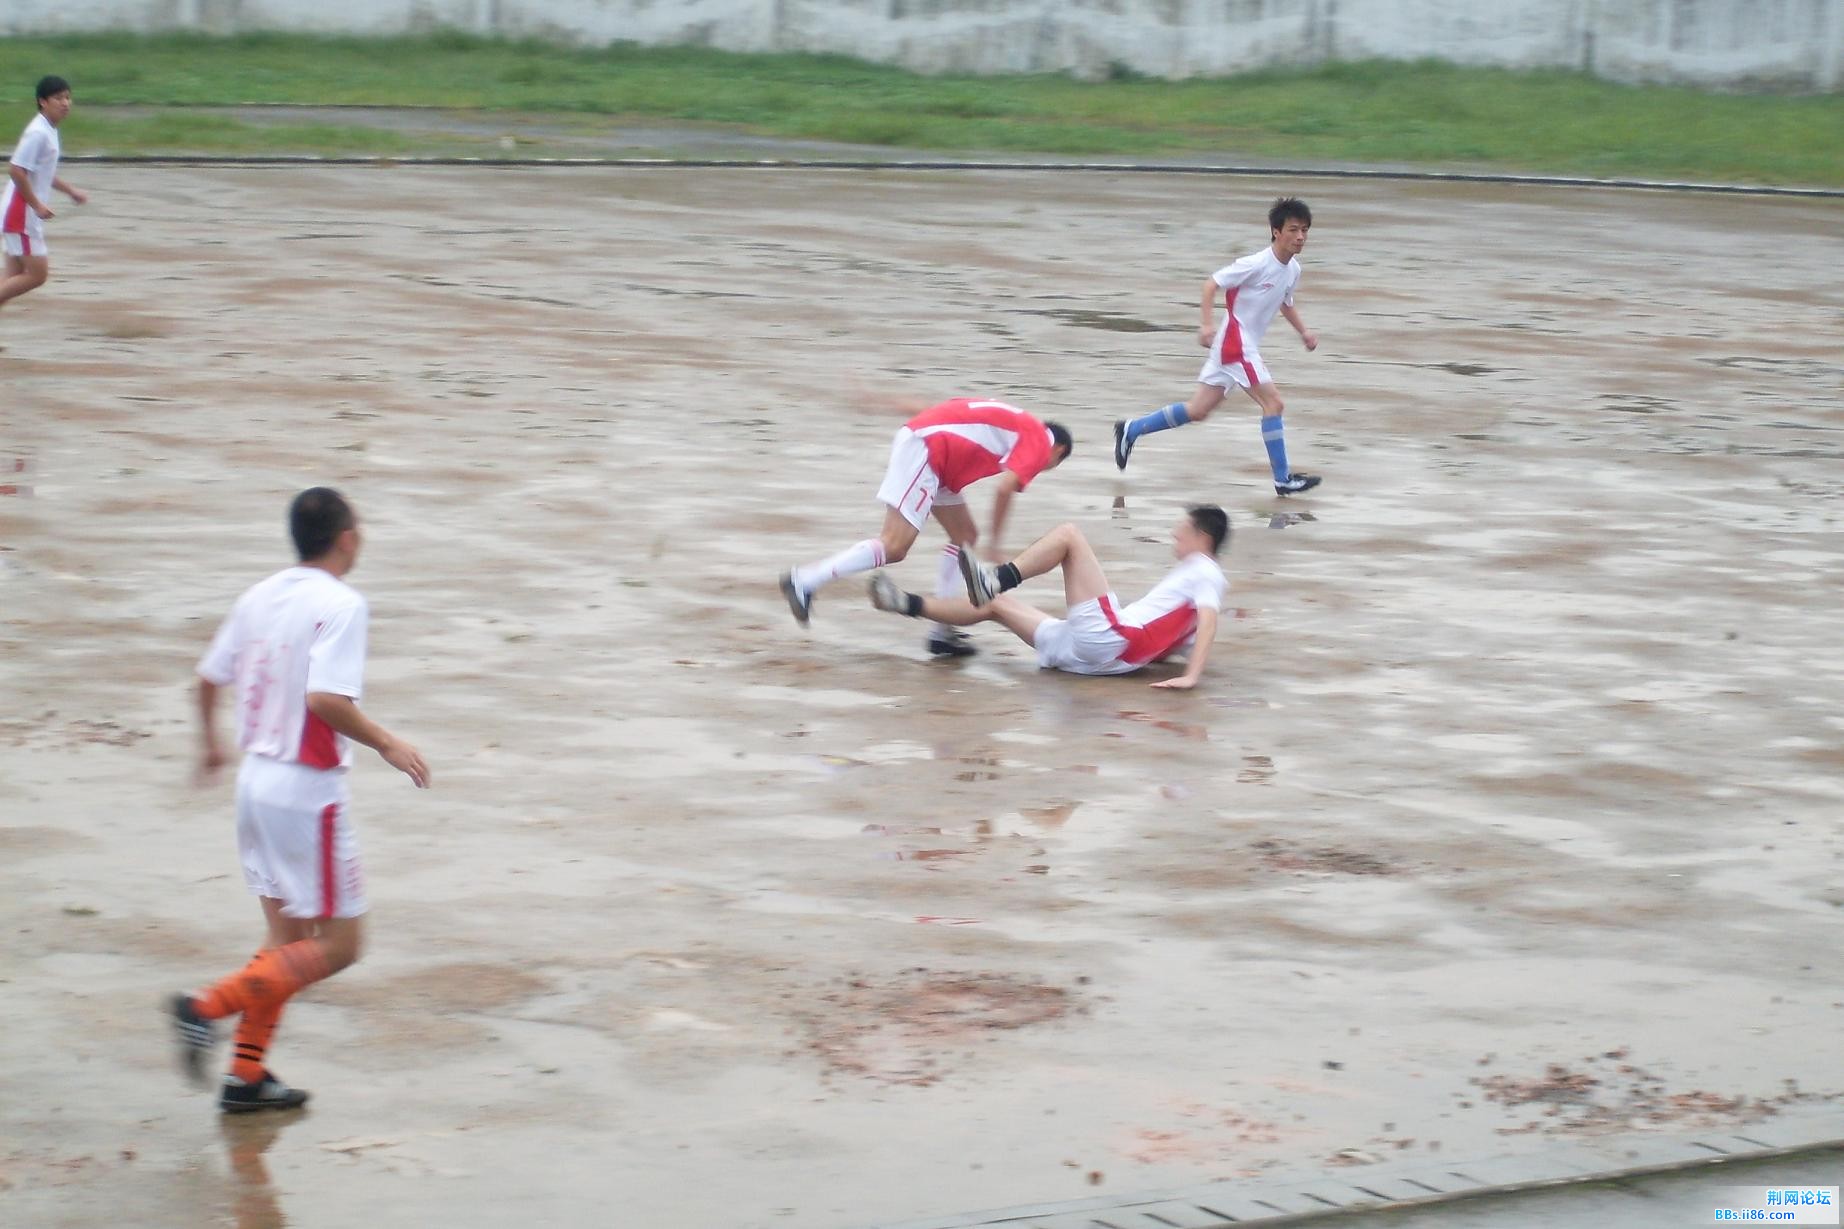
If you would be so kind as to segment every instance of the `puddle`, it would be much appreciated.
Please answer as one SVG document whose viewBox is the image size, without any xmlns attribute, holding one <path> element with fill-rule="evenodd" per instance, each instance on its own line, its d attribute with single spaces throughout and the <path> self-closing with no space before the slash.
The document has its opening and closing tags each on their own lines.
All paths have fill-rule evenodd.
<svg viewBox="0 0 1844 1229">
<path fill-rule="evenodd" d="M 1121 719 L 1150 725 L 1156 728 L 1176 733 L 1183 737 L 1199 740 L 1209 740 L 1208 728 L 1200 724 L 1176 722 L 1153 714 L 1131 709 L 1117 710 L 1116 716 Z"/>
<path fill-rule="evenodd" d="M 1294 512 L 1281 511 L 1268 513 L 1268 529 L 1282 529 L 1296 524 L 1316 522 L 1318 518 L 1312 512 Z"/>
<path fill-rule="evenodd" d="M 1275 775 L 1275 769 L 1270 757 L 1261 755 L 1253 755 L 1243 757 L 1243 766 L 1237 777 L 1237 782 L 1247 784 L 1271 784 Z"/>
<path fill-rule="evenodd" d="M 1048 317 L 1074 326 L 1126 333 L 1142 333 L 1187 331 L 1183 326 L 1159 325 L 1137 318 L 1108 312 L 1084 309 L 1050 309 L 1046 310 L 1026 310 L 1021 313 Z"/>
<path fill-rule="evenodd" d="M 1334 846 L 1304 847 L 1293 841 L 1277 838 L 1253 842 L 1249 848 L 1256 853 L 1264 866 L 1276 870 L 1363 876 L 1391 876 L 1402 873 L 1403 867 L 1372 854 L 1344 849 Z"/>
</svg>

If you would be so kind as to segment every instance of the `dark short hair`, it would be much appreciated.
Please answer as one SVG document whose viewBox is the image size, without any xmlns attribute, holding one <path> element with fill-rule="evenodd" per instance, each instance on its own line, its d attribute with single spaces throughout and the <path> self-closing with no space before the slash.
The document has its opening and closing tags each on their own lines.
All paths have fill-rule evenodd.
<svg viewBox="0 0 1844 1229">
<path fill-rule="evenodd" d="M 1271 231 L 1280 231 L 1289 220 L 1297 220 L 1310 229 L 1312 222 L 1311 210 L 1304 202 L 1294 197 L 1282 197 L 1275 200 L 1268 215 Z"/>
<path fill-rule="evenodd" d="M 47 75 L 39 80 L 36 87 L 36 99 L 40 102 L 61 93 L 69 92 L 71 88 L 67 80 L 57 75 Z"/>
<path fill-rule="evenodd" d="M 339 535 L 356 524 L 350 504 L 332 488 L 316 487 L 301 491 L 291 503 L 289 517 L 291 535 L 301 562 L 312 562 L 331 551 Z"/>
<path fill-rule="evenodd" d="M 1188 508 L 1187 513 L 1194 528 L 1211 538 L 1211 555 L 1218 555 L 1231 533 L 1229 518 L 1224 510 L 1214 505 L 1201 505 Z"/>
<path fill-rule="evenodd" d="M 1063 447 L 1066 456 L 1073 452 L 1073 439 L 1068 429 L 1060 423 L 1047 420 L 1044 424 L 1052 439 L 1053 447 Z"/>
</svg>

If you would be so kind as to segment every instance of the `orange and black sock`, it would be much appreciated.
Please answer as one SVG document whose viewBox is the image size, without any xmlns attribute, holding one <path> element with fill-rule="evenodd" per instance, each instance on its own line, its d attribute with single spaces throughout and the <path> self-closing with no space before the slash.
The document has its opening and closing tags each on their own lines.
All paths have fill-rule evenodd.
<svg viewBox="0 0 1844 1229">
<path fill-rule="evenodd" d="M 194 1006 L 202 1018 L 213 1019 L 270 1007 L 279 1015 L 280 1007 L 299 990 L 330 975 L 317 941 L 308 938 L 278 948 L 264 948 L 240 971 L 223 979 L 204 993 L 194 997 Z"/>
<path fill-rule="evenodd" d="M 271 1005 L 253 1005 L 242 1012 L 234 1039 L 233 1058 L 230 1074 L 250 1084 L 258 1083 L 263 1077 L 266 1069 L 266 1052 L 273 1033 L 286 1006 L 284 1002 Z"/>
</svg>

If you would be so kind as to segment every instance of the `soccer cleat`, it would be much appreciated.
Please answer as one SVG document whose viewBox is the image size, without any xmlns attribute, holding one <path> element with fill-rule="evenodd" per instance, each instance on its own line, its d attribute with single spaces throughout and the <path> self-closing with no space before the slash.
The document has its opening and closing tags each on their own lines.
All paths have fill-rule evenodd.
<svg viewBox="0 0 1844 1229">
<path fill-rule="evenodd" d="M 266 1070 L 259 1081 L 251 1083 L 232 1075 L 225 1075 L 219 1103 L 220 1109 L 226 1113 L 247 1113 L 265 1110 L 285 1110 L 299 1108 L 310 1099 L 306 1091 L 289 1087 Z"/>
<path fill-rule="evenodd" d="M 958 629 L 932 631 L 927 641 L 927 649 L 933 656 L 962 657 L 976 655 L 978 651 L 970 636 Z"/>
<path fill-rule="evenodd" d="M 216 1033 L 212 1022 L 198 1015 L 192 996 L 185 994 L 175 994 L 170 1002 L 169 1011 L 172 1016 L 179 1046 L 179 1058 L 182 1071 L 188 1080 L 200 1088 L 208 1086 L 207 1064 L 216 1041 Z"/>
<path fill-rule="evenodd" d="M 1127 466 L 1135 441 L 1127 433 L 1128 421 L 1123 419 L 1114 423 L 1114 458 L 1118 469 L 1124 471 Z"/>
<path fill-rule="evenodd" d="M 795 619 L 800 626 L 805 627 L 809 625 L 812 600 L 812 594 L 802 594 L 794 582 L 791 571 L 781 574 L 779 582 L 781 591 Z"/>
<path fill-rule="evenodd" d="M 1315 475 L 1293 473 L 1284 481 L 1275 483 L 1276 495 L 1288 495 L 1304 492 L 1321 484 L 1322 478 Z"/>
<path fill-rule="evenodd" d="M 969 600 L 977 607 L 984 607 L 994 600 L 1000 593 L 997 577 L 993 570 L 982 565 L 976 560 L 970 548 L 962 547 L 958 554 L 958 565 L 966 584 Z"/>
<path fill-rule="evenodd" d="M 876 609 L 892 613 L 907 614 L 904 592 L 882 572 L 873 573 L 869 583 L 869 592 L 871 603 Z"/>
</svg>

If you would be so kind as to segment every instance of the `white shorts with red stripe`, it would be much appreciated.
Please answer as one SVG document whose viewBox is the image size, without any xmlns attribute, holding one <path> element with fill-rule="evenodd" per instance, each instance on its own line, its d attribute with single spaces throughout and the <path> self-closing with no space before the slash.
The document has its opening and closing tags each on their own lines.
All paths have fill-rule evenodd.
<svg viewBox="0 0 1844 1229">
<path fill-rule="evenodd" d="M 1040 667 L 1087 675 L 1109 675 L 1129 673 L 1141 667 L 1123 659 L 1129 648 L 1127 640 L 1118 633 L 1098 598 L 1080 603 L 1070 609 L 1064 618 L 1047 620 L 1038 626 L 1033 641 Z M 1118 601 L 1110 594 L 1109 602 L 1118 607 Z"/>
<path fill-rule="evenodd" d="M 1225 362 L 1221 361 L 1219 352 L 1213 350 L 1200 371 L 1197 382 L 1225 389 L 1236 387 L 1247 389 L 1255 385 L 1272 383 L 1271 375 L 1258 351 L 1244 348 L 1241 358 Z"/>
<path fill-rule="evenodd" d="M 964 504 L 965 498 L 957 492 L 942 490 L 923 439 L 907 427 L 899 428 L 893 441 L 886 474 L 878 493 L 878 500 L 898 511 L 919 531 L 935 505 L 950 506 Z"/>
<path fill-rule="evenodd" d="M 0 249 L 8 256 L 14 257 L 37 256 L 49 256 L 49 248 L 45 241 L 42 220 L 28 210 L 24 230 L 19 232 L 7 231 L 0 235 Z"/>
<path fill-rule="evenodd" d="M 284 915 L 309 919 L 357 917 L 368 909 L 356 835 L 350 820 L 347 774 L 344 770 L 322 770 L 252 754 L 244 757 L 237 781 L 238 845 L 246 882 L 252 894 L 281 900 Z"/>
</svg>

